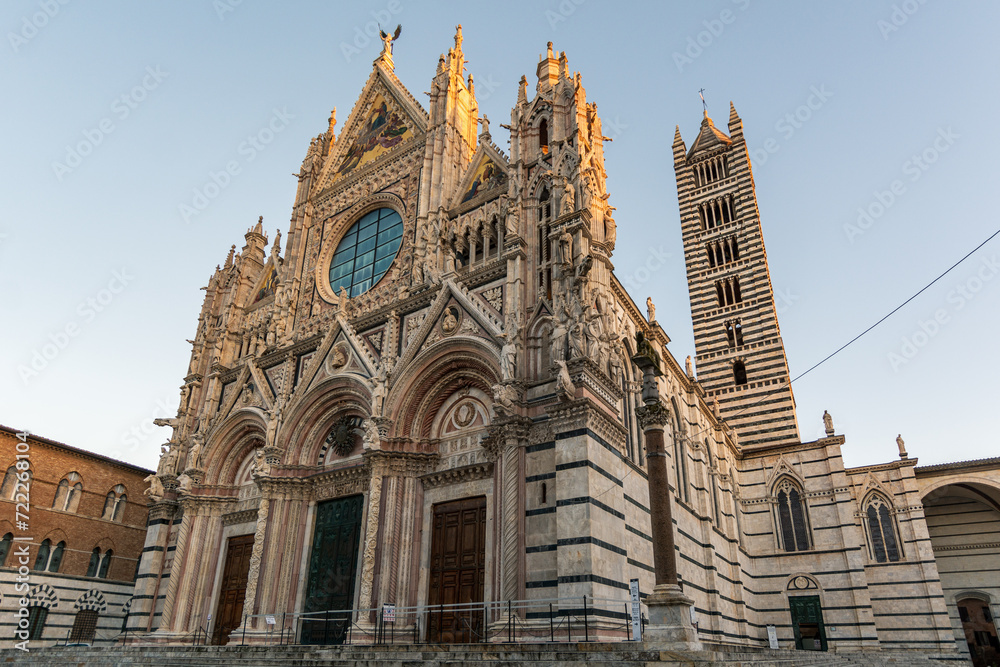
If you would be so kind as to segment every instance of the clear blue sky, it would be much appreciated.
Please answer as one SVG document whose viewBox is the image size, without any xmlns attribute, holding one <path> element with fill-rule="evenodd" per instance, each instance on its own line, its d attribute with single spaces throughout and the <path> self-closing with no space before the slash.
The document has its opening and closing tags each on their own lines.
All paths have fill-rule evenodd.
<svg viewBox="0 0 1000 667">
<path fill-rule="evenodd" d="M 906 2 L 767 3 L 751 0 L 639 5 L 572 0 L 494 4 L 461 2 L 287 3 L 226 0 L 91 3 L 7 1 L 0 10 L 0 74 L 5 103 L 0 108 L 0 261 L 4 274 L 0 422 L 149 467 L 169 430 L 152 428 L 152 417 L 174 415 L 203 293 L 199 289 L 260 214 L 270 235 L 287 229 L 298 169 L 311 137 L 323 132 L 332 106 L 343 124 L 381 46 L 364 32 L 369 21 L 404 25 L 395 49 L 396 73 L 420 101 L 458 22 L 464 26 L 466 57 L 498 145 L 522 74 L 531 79 L 547 40 L 565 52 L 605 121 L 608 184 L 619 227 L 615 265 L 639 303 L 651 294 L 677 359 L 694 353 L 670 147 L 676 124 L 690 145 L 701 119 L 700 88 L 717 123 L 724 128 L 731 99 L 744 120 L 786 348 L 793 377 L 809 368 L 918 290 L 998 228 L 995 111 L 1000 105 L 998 87 L 1000 4 L 985 2 Z M 923 464 L 995 456 L 1000 289 L 999 238 L 868 335 L 795 385 L 802 438 L 820 437 L 824 408 L 846 436 L 845 462 L 855 466 L 895 459 L 897 432 Z M 233 160 L 240 172 L 202 202 L 195 198 Z M 277 116 L 272 140 L 258 149 L 247 143 Z M 204 207 L 185 221 L 180 206 Z"/>
</svg>

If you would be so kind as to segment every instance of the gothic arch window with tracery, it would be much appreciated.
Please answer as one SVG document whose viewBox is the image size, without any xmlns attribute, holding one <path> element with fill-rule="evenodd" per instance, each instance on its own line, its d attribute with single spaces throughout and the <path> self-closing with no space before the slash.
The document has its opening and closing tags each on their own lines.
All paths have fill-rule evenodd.
<svg viewBox="0 0 1000 667">
<path fill-rule="evenodd" d="M 888 562 L 895 562 L 901 560 L 901 551 L 893 516 L 894 512 L 892 507 L 888 500 L 880 494 L 874 492 L 865 504 L 864 511 L 864 521 L 869 544 L 870 555 L 872 559 L 879 563 Z"/>
<path fill-rule="evenodd" d="M 803 551 L 811 549 L 810 542 L 808 517 L 802 491 L 798 484 L 788 477 L 784 477 L 775 484 L 774 491 L 779 547 L 787 552 Z"/>
</svg>

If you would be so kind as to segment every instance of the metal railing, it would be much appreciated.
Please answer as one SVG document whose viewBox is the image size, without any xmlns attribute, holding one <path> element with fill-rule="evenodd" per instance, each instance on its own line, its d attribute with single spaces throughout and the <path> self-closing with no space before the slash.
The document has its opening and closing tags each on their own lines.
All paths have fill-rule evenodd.
<svg viewBox="0 0 1000 667">
<path fill-rule="evenodd" d="M 242 624 L 229 634 L 229 644 L 259 643 L 280 645 L 295 644 L 329 645 L 333 644 L 366 645 L 403 643 L 414 644 L 553 642 L 628 641 L 633 639 L 632 603 L 626 599 L 580 597 L 408 606 L 386 605 L 374 608 L 244 615 Z M 646 619 L 640 609 L 640 632 L 645 629 Z"/>
</svg>

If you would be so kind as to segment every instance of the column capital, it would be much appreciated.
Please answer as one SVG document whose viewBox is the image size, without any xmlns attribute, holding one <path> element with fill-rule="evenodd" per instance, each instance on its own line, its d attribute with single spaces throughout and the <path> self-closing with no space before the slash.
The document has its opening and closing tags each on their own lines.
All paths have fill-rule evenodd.
<svg viewBox="0 0 1000 667">
<path fill-rule="evenodd" d="M 669 422 L 670 416 L 670 410 L 658 398 L 655 401 L 649 402 L 644 406 L 636 408 L 636 413 L 640 426 L 643 430 L 656 427 L 663 427 Z"/>
</svg>

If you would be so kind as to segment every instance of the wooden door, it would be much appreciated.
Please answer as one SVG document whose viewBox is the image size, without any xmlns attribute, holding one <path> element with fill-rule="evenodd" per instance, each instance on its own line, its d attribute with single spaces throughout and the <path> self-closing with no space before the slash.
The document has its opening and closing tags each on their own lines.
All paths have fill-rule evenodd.
<svg viewBox="0 0 1000 667">
<path fill-rule="evenodd" d="M 789 598 L 793 630 L 797 649 L 807 650 L 827 651 L 827 643 L 822 615 L 820 600 L 819 596 L 797 596 Z"/>
<path fill-rule="evenodd" d="M 435 505 L 433 513 L 430 572 L 428 601 L 431 607 L 428 620 L 428 641 L 464 643 L 483 641 L 483 609 L 457 609 L 440 608 L 434 611 L 433 606 L 482 602 L 484 598 L 486 515 L 486 498 L 481 497 Z"/>
<path fill-rule="evenodd" d="M 254 534 L 229 538 L 228 543 L 219 599 L 217 606 L 212 638 L 212 644 L 223 645 L 228 642 L 230 632 L 240 627 L 243 621 L 243 608 L 248 578 L 250 559 L 253 547 Z"/>
<path fill-rule="evenodd" d="M 351 612 L 335 613 L 341 610 L 352 610 L 354 589 L 362 526 L 361 522 L 365 498 L 359 495 L 322 502 L 317 505 L 316 522 L 306 592 L 306 599 L 303 611 L 311 614 L 304 617 L 301 626 L 301 642 L 305 644 L 338 644 L 343 642 L 352 619 Z"/>
</svg>

